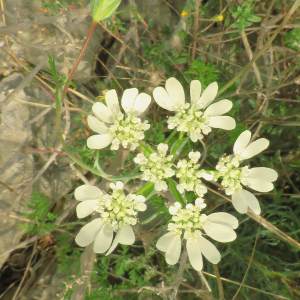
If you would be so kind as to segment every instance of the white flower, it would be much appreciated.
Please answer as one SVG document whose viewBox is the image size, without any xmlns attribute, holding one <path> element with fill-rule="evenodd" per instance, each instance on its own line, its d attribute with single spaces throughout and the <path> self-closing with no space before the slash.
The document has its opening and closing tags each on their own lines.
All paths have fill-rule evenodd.
<svg viewBox="0 0 300 300">
<path fill-rule="evenodd" d="M 147 207 L 145 203 L 145 197 L 141 195 L 137 196 L 133 194 L 124 195 L 123 190 L 124 186 L 122 182 L 116 182 L 116 184 L 112 183 L 109 185 L 113 191 L 111 195 L 106 194 L 96 187 L 88 185 L 83 185 L 77 188 L 74 195 L 77 201 L 81 201 L 76 208 L 78 218 L 83 218 L 95 212 L 99 213 L 101 217 L 92 221 L 86 225 L 80 230 L 75 239 L 76 243 L 83 248 L 94 241 L 93 249 L 95 253 L 103 253 L 107 251 L 106 255 L 110 254 L 115 249 L 119 243 L 125 245 L 129 245 L 133 244 L 135 240 L 135 236 L 131 226 L 137 223 L 137 216 L 138 211 L 145 211 Z M 117 233 L 113 242 L 113 232 L 117 232 Z"/>
<path fill-rule="evenodd" d="M 181 235 L 184 231 L 184 239 L 188 240 L 186 244 L 188 256 L 191 264 L 194 269 L 198 271 L 202 270 L 203 265 L 202 254 L 212 263 L 215 264 L 219 262 L 222 257 L 217 249 L 212 243 L 202 236 L 201 229 L 210 237 L 220 242 L 228 242 L 232 241 L 236 238 L 236 234 L 233 229 L 237 228 L 238 224 L 238 220 L 233 216 L 227 213 L 214 213 L 208 216 L 200 214 L 201 206 L 203 207 L 203 199 L 198 198 L 196 205 L 188 204 L 185 209 L 182 209 L 180 204 L 177 202 L 168 209 L 172 215 L 172 220 L 168 227 L 169 232 L 158 239 L 156 246 L 161 251 L 166 252 L 166 262 L 172 266 L 178 262 L 181 251 Z"/>
<path fill-rule="evenodd" d="M 240 134 L 235 143 L 233 149 L 234 154 L 240 161 L 243 160 L 248 159 L 260 153 L 264 150 L 269 146 L 269 142 L 266 138 L 261 138 L 251 143 L 250 142 L 251 137 L 251 133 L 248 129 Z"/>
<path fill-rule="evenodd" d="M 263 167 L 258 167 L 254 168 L 248 170 L 248 177 L 243 179 L 241 182 L 245 185 L 259 192 L 267 192 L 271 191 L 274 187 L 272 183 L 279 177 L 276 171 L 272 169 Z M 248 206 L 255 214 L 259 215 L 261 211 L 259 203 L 256 197 L 250 192 L 246 190 L 242 189 L 236 189 L 232 194 L 232 203 L 236 210 L 240 213 L 247 213 Z"/>
<path fill-rule="evenodd" d="M 249 169 L 249 167 L 240 167 L 240 163 L 244 160 L 250 158 L 266 149 L 269 145 L 269 141 L 263 138 L 257 140 L 249 144 L 251 136 L 251 132 L 247 130 L 240 134 L 235 143 L 233 149 L 234 155 L 224 156 L 220 159 L 216 169 L 219 171 L 215 178 L 223 177 L 221 183 L 224 188 L 227 195 L 232 195 L 232 203 L 236 210 L 241 213 L 247 213 L 248 206 L 255 214 L 259 215 L 261 211 L 259 203 L 256 197 L 251 192 L 244 190 L 242 184 L 260 192 L 270 192 L 274 187 L 272 183 L 277 179 L 278 175 L 276 171 L 272 169 L 263 167 L 253 168 Z"/>
<path fill-rule="evenodd" d="M 207 174 L 205 170 L 198 170 L 200 166 L 197 162 L 201 156 L 200 152 L 193 152 L 192 150 L 189 154 L 190 161 L 185 160 L 180 160 L 177 165 L 178 168 L 175 172 L 176 177 L 179 178 L 179 184 L 177 185 L 177 189 L 180 193 L 184 193 L 184 191 L 194 191 L 197 195 L 201 197 L 207 192 L 207 188 L 203 185 L 200 179 L 202 177 L 208 180 L 212 180 L 214 176 Z"/>
<path fill-rule="evenodd" d="M 176 112 L 175 116 L 168 118 L 168 128 L 171 129 L 177 128 L 177 131 L 182 131 L 187 133 L 193 142 L 195 142 L 203 138 L 202 133 L 206 135 L 211 131 L 211 128 L 219 128 L 227 130 L 231 130 L 235 128 L 236 124 L 234 119 L 228 116 L 222 116 L 232 108 L 232 102 L 225 99 L 211 105 L 209 104 L 215 99 L 218 90 L 218 86 L 216 82 L 211 83 L 204 91 L 201 96 L 201 84 L 199 80 L 194 80 L 191 82 L 190 89 L 191 103 L 185 103 L 185 96 L 183 88 L 179 81 L 173 77 L 166 80 L 165 88 L 159 87 L 155 88 L 153 92 L 154 98 L 158 105 L 167 110 Z M 205 107 L 207 109 L 203 111 Z"/>
<path fill-rule="evenodd" d="M 141 122 L 141 119 L 137 117 L 145 111 L 151 102 L 151 97 L 144 93 L 138 95 L 138 91 L 135 87 L 124 91 L 121 101 L 122 106 L 126 114 L 126 117 L 121 113 L 117 95 L 115 90 L 110 90 L 105 94 L 106 106 L 102 103 L 98 102 L 93 105 L 92 109 L 95 116 L 88 116 L 87 120 L 90 128 L 100 134 L 92 136 L 87 139 L 87 146 L 91 149 L 101 149 L 106 147 L 112 143 L 111 150 L 118 150 L 121 143 L 125 149 L 130 143 L 131 147 L 131 150 L 135 150 L 138 145 L 139 147 L 139 140 L 144 139 L 144 131 L 149 129 L 150 126 L 147 121 Z M 104 123 L 111 124 L 108 128 Z"/>
<path fill-rule="evenodd" d="M 140 169 L 143 173 L 141 177 L 142 180 L 149 181 L 155 183 L 154 188 L 158 191 L 167 190 L 168 186 L 164 179 L 174 176 L 175 172 L 172 168 L 172 164 L 171 162 L 173 155 L 166 156 L 167 151 L 169 145 L 160 143 L 157 147 L 158 152 L 152 153 L 148 159 L 143 153 L 139 153 L 134 159 L 134 162 L 141 165 Z"/>
</svg>

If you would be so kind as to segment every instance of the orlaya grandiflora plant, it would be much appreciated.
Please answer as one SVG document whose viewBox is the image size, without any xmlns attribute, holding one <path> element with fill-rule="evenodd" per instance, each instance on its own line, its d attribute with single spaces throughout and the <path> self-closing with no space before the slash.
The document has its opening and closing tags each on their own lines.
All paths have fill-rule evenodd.
<svg viewBox="0 0 300 300">
<path fill-rule="evenodd" d="M 250 188 L 259 192 L 270 192 L 274 187 L 272 182 L 273 182 L 277 179 L 278 175 L 276 171 L 272 169 L 263 167 L 249 168 L 248 166 L 240 167 L 240 163 L 260 153 L 268 147 L 269 142 L 266 138 L 261 138 L 251 143 L 250 144 L 251 135 L 250 131 L 246 130 L 240 134 L 235 143 L 233 149 L 234 155 L 223 156 L 216 167 L 218 171 L 216 178 L 222 177 L 222 181 L 221 183 L 224 188 L 227 195 L 232 195 L 232 203 L 236 210 L 241 213 L 246 213 L 249 206 L 255 214 L 259 215 L 261 211 L 259 203 L 256 197 L 250 192 L 242 188 L 242 184 Z"/>
<path fill-rule="evenodd" d="M 92 116 L 88 116 L 87 120 L 90 128 L 94 131 L 98 133 L 98 135 L 93 135 L 87 139 L 87 146 L 91 149 L 102 149 L 111 144 L 111 150 L 118 150 L 121 143 L 125 149 L 130 145 L 130 150 L 135 150 L 139 145 L 140 140 L 144 139 L 144 131 L 149 129 L 150 127 L 147 121 L 142 122 L 138 116 L 142 114 L 148 107 L 151 101 L 151 97 L 147 94 L 143 93 L 139 94 L 137 88 L 126 89 L 123 94 L 121 101 L 121 105 L 125 112 L 125 118 L 120 108 L 117 94 L 115 90 L 110 90 L 105 94 L 105 98 L 107 106 L 100 102 L 95 103 L 91 109 L 96 117 Z M 110 124 L 107 127 L 105 123 Z"/>
<path fill-rule="evenodd" d="M 197 80 L 193 80 L 190 85 L 190 103 L 186 103 L 184 90 L 180 82 L 172 77 L 166 81 L 165 88 L 161 87 L 154 88 L 153 96 L 158 105 L 167 110 L 176 112 L 175 116 L 168 117 L 168 129 L 175 129 L 181 132 L 186 132 L 193 142 L 195 142 L 202 139 L 204 133 L 206 135 L 211 132 L 211 128 L 219 128 L 227 130 L 231 130 L 235 128 L 236 124 L 234 118 L 227 116 L 222 116 L 232 108 L 232 102 L 226 99 L 217 102 L 213 104 L 210 103 L 216 98 L 218 90 L 218 86 L 216 82 L 211 83 L 203 92 L 201 96 L 201 83 Z"/>
<path fill-rule="evenodd" d="M 125 195 L 123 191 L 124 185 L 120 181 L 115 184 L 111 182 L 110 186 L 113 191 L 111 194 L 106 194 L 97 187 L 89 185 L 82 185 L 75 190 L 75 199 L 81 201 L 76 208 L 78 218 L 83 218 L 95 212 L 100 214 L 100 218 L 95 219 L 86 225 L 80 230 L 75 239 L 76 242 L 79 246 L 84 247 L 94 242 L 93 249 L 95 253 L 103 253 L 107 251 L 106 255 L 110 254 L 115 249 L 119 243 L 125 245 L 130 245 L 134 243 L 135 239 L 135 235 L 131 226 L 135 225 L 138 221 L 137 217 L 138 211 L 146 211 L 145 197 L 141 195 L 130 194 Z M 113 235 L 115 231 L 116 233 L 115 239 L 113 241 Z"/>
<path fill-rule="evenodd" d="M 166 252 L 166 262 L 171 265 L 177 264 L 181 253 L 182 237 L 186 240 L 186 246 L 189 259 L 193 268 L 198 271 L 202 270 L 203 264 L 202 255 L 213 264 L 217 264 L 221 260 L 221 255 L 215 246 L 207 239 L 204 236 L 203 230 L 210 238 L 220 242 L 231 242 L 236 238 L 236 234 L 234 230 L 238 225 L 238 220 L 233 216 L 227 213 L 221 212 L 209 215 L 201 214 L 201 210 L 206 207 L 206 205 L 201 197 L 195 200 L 195 205 L 187 203 L 186 208 L 181 208 L 181 204 L 177 202 L 172 206 L 170 206 L 169 211 L 172 215 L 172 219 L 168 226 L 169 232 L 158 239 L 156 246 L 161 251 Z"/>
</svg>

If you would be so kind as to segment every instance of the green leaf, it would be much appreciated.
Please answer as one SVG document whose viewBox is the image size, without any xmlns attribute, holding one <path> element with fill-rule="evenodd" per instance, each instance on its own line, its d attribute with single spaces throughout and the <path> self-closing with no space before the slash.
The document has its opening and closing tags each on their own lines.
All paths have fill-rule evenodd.
<svg viewBox="0 0 300 300">
<path fill-rule="evenodd" d="M 261 20 L 261 18 L 257 16 L 253 15 L 250 17 L 249 16 L 247 20 L 253 22 L 260 22 Z"/>
</svg>

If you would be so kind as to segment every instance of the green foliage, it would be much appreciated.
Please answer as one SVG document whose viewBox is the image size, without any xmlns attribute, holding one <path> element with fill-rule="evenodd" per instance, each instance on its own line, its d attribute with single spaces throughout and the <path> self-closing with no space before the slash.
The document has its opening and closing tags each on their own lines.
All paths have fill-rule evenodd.
<svg viewBox="0 0 300 300">
<path fill-rule="evenodd" d="M 293 28 L 290 32 L 284 34 L 284 44 L 288 47 L 296 51 L 299 51 L 300 47 L 300 28 L 296 27 L 297 28 Z"/>
<path fill-rule="evenodd" d="M 254 14 L 255 7 L 255 3 L 259 0 L 246 0 L 241 6 L 235 7 L 231 7 L 229 10 L 235 19 L 234 23 L 230 24 L 232 28 L 238 28 L 239 32 L 241 33 L 244 29 L 245 28 L 251 26 L 253 22 L 260 22 L 262 19 Z"/>
<path fill-rule="evenodd" d="M 187 75 L 188 82 L 189 81 L 190 82 L 193 80 L 199 80 L 201 83 L 202 90 L 203 90 L 211 83 L 218 80 L 219 75 L 220 71 L 218 70 L 214 64 L 210 63 L 205 64 L 205 63 L 197 59 L 196 59 L 191 62 L 188 71 L 183 72 Z"/>
<path fill-rule="evenodd" d="M 57 218 L 57 216 L 49 211 L 51 204 L 44 196 L 37 192 L 33 192 L 30 202 L 26 204 L 28 208 L 34 212 L 30 213 L 20 213 L 32 222 L 28 223 L 18 225 L 23 229 L 25 229 L 25 233 L 30 233 L 32 236 L 38 233 L 43 234 L 52 232 L 57 226 L 53 223 Z"/>
</svg>

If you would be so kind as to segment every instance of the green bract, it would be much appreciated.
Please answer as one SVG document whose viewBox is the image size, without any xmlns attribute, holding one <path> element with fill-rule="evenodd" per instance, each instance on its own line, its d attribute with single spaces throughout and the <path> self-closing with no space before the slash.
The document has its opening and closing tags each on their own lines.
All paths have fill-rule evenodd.
<svg viewBox="0 0 300 300">
<path fill-rule="evenodd" d="M 91 12 L 94 21 L 98 22 L 108 18 L 109 17 L 113 14 L 120 4 L 121 0 L 91 0 Z"/>
</svg>

